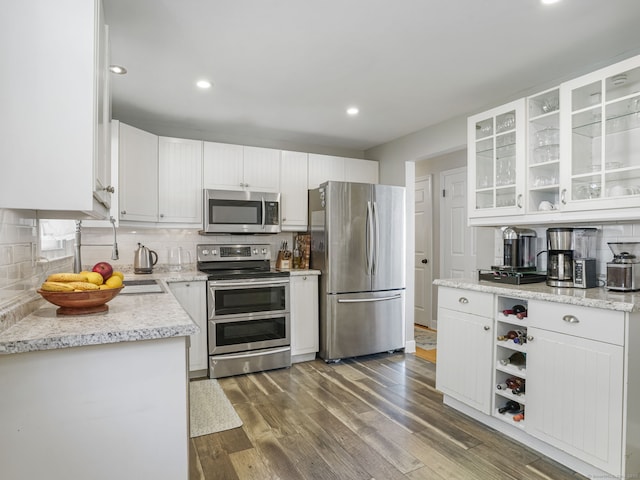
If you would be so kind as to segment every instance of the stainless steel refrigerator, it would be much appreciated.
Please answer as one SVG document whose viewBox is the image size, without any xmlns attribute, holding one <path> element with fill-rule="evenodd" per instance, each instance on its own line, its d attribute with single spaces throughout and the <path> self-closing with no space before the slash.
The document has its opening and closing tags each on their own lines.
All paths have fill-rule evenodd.
<svg viewBox="0 0 640 480">
<path fill-rule="evenodd" d="M 311 237 L 311 268 L 321 270 L 320 283 L 320 357 L 327 361 L 400 349 L 404 347 L 405 261 L 405 187 L 330 181 L 309 192 L 309 217 Z"/>
</svg>

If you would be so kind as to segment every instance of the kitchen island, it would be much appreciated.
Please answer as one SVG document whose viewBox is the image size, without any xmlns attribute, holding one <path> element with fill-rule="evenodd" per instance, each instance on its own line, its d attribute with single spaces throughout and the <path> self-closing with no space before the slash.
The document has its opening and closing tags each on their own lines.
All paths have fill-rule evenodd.
<svg viewBox="0 0 640 480">
<path fill-rule="evenodd" d="M 434 282 L 438 287 L 438 356 L 436 386 L 444 395 L 444 403 L 554 459 L 580 473 L 595 478 L 630 478 L 640 475 L 640 414 L 635 407 L 640 400 L 640 294 L 608 291 L 604 288 L 576 289 L 550 287 L 543 283 L 509 285 L 471 279 L 439 279 Z"/>
<path fill-rule="evenodd" d="M 187 351 L 189 335 L 199 332 L 197 327 L 164 284 L 167 294 L 119 295 L 109 303 L 109 311 L 102 314 L 77 316 L 56 316 L 56 307 L 47 303 L 0 334 L 0 477 L 13 480 L 38 478 L 57 479 L 81 478 L 102 479 L 188 479 L 188 378 Z"/>
</svg>

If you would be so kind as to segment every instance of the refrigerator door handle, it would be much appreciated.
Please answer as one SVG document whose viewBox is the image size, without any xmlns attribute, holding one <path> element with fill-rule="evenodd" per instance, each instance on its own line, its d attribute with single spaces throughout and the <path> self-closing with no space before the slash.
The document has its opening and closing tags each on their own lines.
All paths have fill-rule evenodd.
<svg viewBox="0 0 640 480">
<path fill-rule="evenodd" d="M 336 303 L 356 303 L 375 302 L 391 300 L 402 298 L 400 294 L 396 294 L 391 296 L 385 297 L 372 298 L 354 299 L 338 299 Z"/>
<path fill-rule="evenodd" d="M 372 206 L 371 202 L 367 202 L 367 216 L 366 221 L 367 233 L 366 237 L 367 275 L 371 275 L 373 267 L 373 255 L 374 249 L 373 240 L 374 236 L 373 213 Z"/>
<path fill-rule="evenodd" d="M 373 202 L 373 207 L 374 229 L 374 240 L 372 273 L 374 276 L 377 272 L 377 266 L 379 262 L 379 220 L 377 206 L 377 202 Z"/>
</svg>

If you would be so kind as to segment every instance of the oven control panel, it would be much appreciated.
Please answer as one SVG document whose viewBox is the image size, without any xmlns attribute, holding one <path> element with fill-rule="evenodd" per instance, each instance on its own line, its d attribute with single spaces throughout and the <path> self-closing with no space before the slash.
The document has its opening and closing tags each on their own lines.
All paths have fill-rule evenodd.
<svg viewBox="0 0 640 480">
<path fill-rule="evenodd" d="M 270 246 L 267 244 L 258 244 L 254 245 L 240 244 L 199 244 L 196 248 L 198 262 L 232 261 L 255 260 L 270 260 Z"/>
</svg>

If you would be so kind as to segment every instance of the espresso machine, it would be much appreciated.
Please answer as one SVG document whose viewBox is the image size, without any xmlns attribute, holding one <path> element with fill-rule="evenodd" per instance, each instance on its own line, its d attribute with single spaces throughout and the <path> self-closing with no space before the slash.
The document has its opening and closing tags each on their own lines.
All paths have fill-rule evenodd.
<svg viewBox="0 0 640 480">
<path fill-rule="evenodd" d="M 596 270 L 596 240 L 597 228 L 575 228 L 561 227 L 547 229 L 547 285 L 556 287 L 581 288 L 592 288 L 598 286 Z"/>
<path fill-rule="evenodd" d="M 503 265 L 491 266 L 491 270 L 479 270 L 479 279 L 494 282 L 513 284 L 517 284 L 541 282 L 545 281 L 547 275 L 536 271 L 536 242 L 537 236 L 535 231 L 530 229 L 515 227 L 507 227 L 503 229 Z"/>
</svg>

